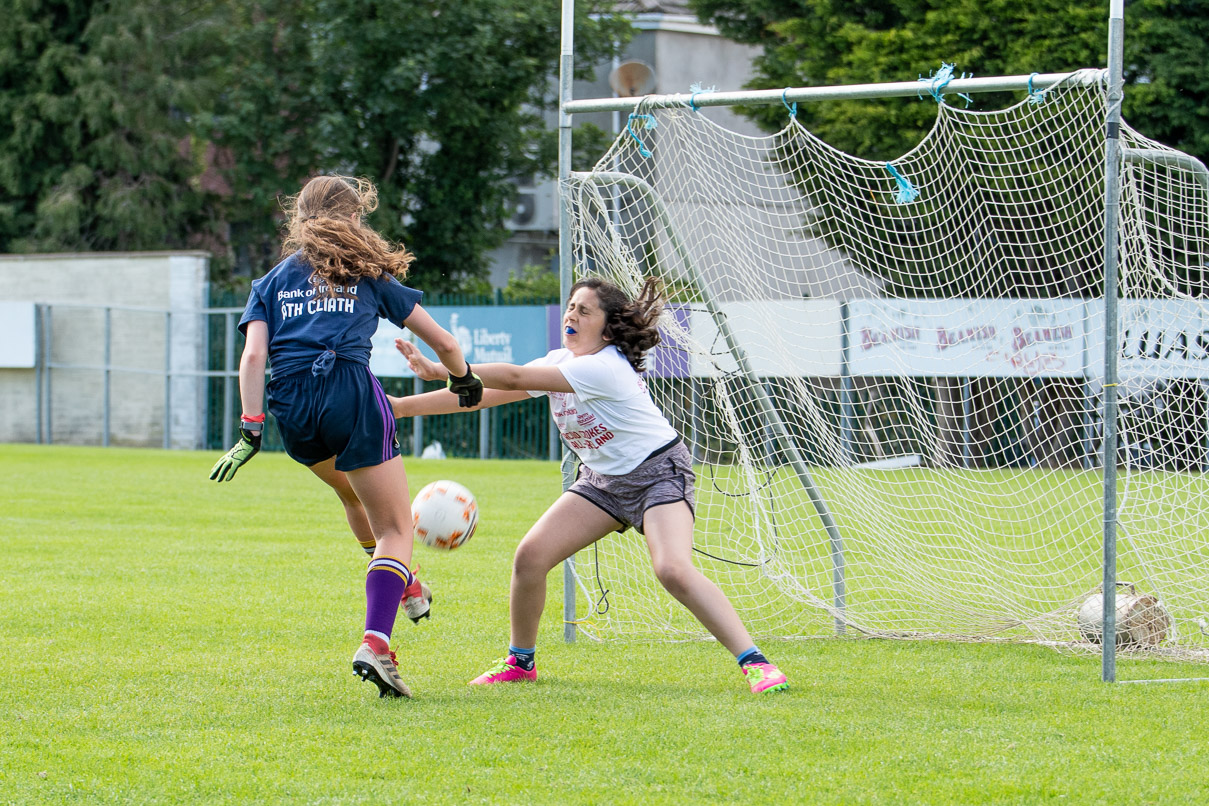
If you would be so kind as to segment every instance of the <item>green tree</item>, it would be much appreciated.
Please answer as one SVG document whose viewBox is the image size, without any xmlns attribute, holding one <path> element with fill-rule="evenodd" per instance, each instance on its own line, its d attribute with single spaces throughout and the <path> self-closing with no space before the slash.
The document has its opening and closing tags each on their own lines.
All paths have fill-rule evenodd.
<svg viewBox="0 0 1209 806">
<path fill-rule="evenodd" d="M 368 176 L 379 185 L 381 204 L 371 223 L 418 254 L 412 282 L 436 292 L 472 289 L 485 283 L 488 251 L 503 242 L 514 178 L 553 171 L 556 136 L 542 117 L 552 107 L 559 56 L 559 0 L 274 0 L 198 0 L 186 7 L 164 0 L 112 3 L 95 0 L 13 0 L 0 35 L 0 119 L 13 122 L 0 130 L 0 251 L 101 250 L 201 247 L 215 251 L 218 280 L 234 264 L 257 276 L 279 257 L 281 199 L 318 172 Z M 605 0 L 580 2 L 577 19 L 577 64 L 597 64 L 629 37 L 629 21 L 605 14 Z"/>
<path fill-rule="evenodd" d="M 474 288 L 488 273 L 487 252 L 509 237 L 504 225 L 514 190 L 512 178 L 552 171 L 556 159 L 555 134 L 543 121 L 542 112 L 552 107 L 559 52 L 559 3 L 554 0 L 464 0 L 456 4 L 434 0 L 296 0 L 283 3 L 235 2 L 231 7 L 236 42 L 222 82 L 228 88 L 204 122 L 206 132 L 232 156 L 231 178 L 238 198 L 232 203 L 233 240 L 253 258 L 270 251 L 278 195 L 295 192 L 306 177 L 324 171 L 368 176 L 379 185 L 381 207 L 370 222 L 388 237 L 405 242 L 417 256 L 411 282 L 437 293 Z M 607 57 L 630 30 L 627 21 L 599 14 L 606 2 L 579 3 L 576 35 L 578 64 L 594 64 Z"/>
<path fill-rule="evenodd" d="M 1056 0 L 880 0 L 849 4 L 828 0 L 691 0 L 702 18 L 715 22 L 726 35 L 761 46 L 753 87 L 830 85 L 895 81 L 930 75 L 945 61 L 978 75 L 1053 73 L 1106 65 L 1107 11 L 1099 5 L 1080 7 Z M 902 210 L 886 212 L 866 197 L 818 199 L 834 229 L 821 235 L 863 269 L 884 279 L 891 293 L 908 296 L 1094 296 L 1103 283 L 1099 252 L 1061 261 L 1039 259 L 1039 253 L 1018 232 L 1056 233 L 1078 225 L 1058 207 L 1039 201 L 1027 211 L 1000 202 L 1011 179 L 989 172 L 961 198 L 922 198 Z M 1126 9 L 1124 118 L 1138 131 L 1203 158 L 1209 157 L 1209 77 L 1196 68 L 1209 58 L 1209 21 L 1192 0 L 1137 0 Z M 820 138 L 846 152 L 869 159 L 890 160 L 911 151 L 933 127 L 937 105 L 926 95 L 916 98 L 798 104 L 798 121 Z M 970 241 L 941 259 L 924 249 L 929 228 L 944 227 L 953 206 L 976 192 L 983 215 L 959 233 Z M 1034 181 L 1081 189 L 1075 194 L 1094 199 L 1103 180 L 1099 170 L 1083 171 L 1039 159 L 1031 168 Z M 883 225 L 896 231 L 897 254 L 863 261 L 864 222 L 880 214 Z M 747 113 L 772 132 L 785 126 L 785 111 L 780 105 L 747 109 Z M 998 109 L 1021 101 L 1021 93 L 971 96 L 974 109 Z M 1176 281 L 1203 284 L 1200 265 L 1176 271 L 1190 276 Z M 979 270 L 992 248 L 997 271 Z M 946 102 L 963 104 L 954 94 Z"/>
<path fill-rule="evenodd" d="M 202 61 L 202 51 L 213 32 L 188 15 L 170 11 L 167 3 L 13 0 L 0 27 L 0 119 L 12 124 L 0 127 L 0 252 L 163 249 L 204 246 L 213 227 L 215 199 L 199 185 L 201 170 L 184 112 L 205 81 L 193 67 Z"/>
<path fill-rule="evenodd" d="M 511 272 L 507 283 L 502 292 L 503 297 L 508 303 L 529 302 L 536 300 L 557 300 L 560 293 L 560 283 L 559 274 L 550 265 L 529 264 L 522 267 L 519 273 Z"/>
<path fill-rule="evenodd" d="M 1106 66 L 1107 10 L 1105 4 L 1074 4 L 1060 0 L 870 0 L 854 3 L 834 0 L 690 0 L 698 15 L 735 40 L 761 46 L 751 86 L 761 88 L 901 81 L 932 74 L 944 61 L 980 76 L 1043 73 Z M 1209 19 L 1200 0 L 1135 0 L 1126 8 L 1124 117 L 1142 133 L 1205 159 L 1209 157 L 1209 74 L 1203 68 L 1209 61 Z M 798 120 L 821 138 L 844 151 L 872 159 L 893 159 L 913 147 L 930 128 L 936 111 L 931 103 L 910 99 L 799 104 Z M 779 106 L 748 109 L 748 113 L 771 131 L 784 125 L 784 111 Z M 977 108 L 996 108 L 1009 99 L 988 95 L 972 96 Z"/>
</svg>

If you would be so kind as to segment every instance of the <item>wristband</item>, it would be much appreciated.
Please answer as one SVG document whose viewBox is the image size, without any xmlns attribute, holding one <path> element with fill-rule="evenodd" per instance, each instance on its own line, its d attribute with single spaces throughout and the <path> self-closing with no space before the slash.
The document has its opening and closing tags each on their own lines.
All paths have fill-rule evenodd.
<svg viewBox="0 0 1209 806">
<path fill-rule="evenodd" d="M 260 423 L 265 423 L 266 415 L 263 413 L 254 416 L 245 414 L 241 414 L 241 419 L 243 422 Z"/>
<path fill-rule="evenodd" d="M 251 433 L 258 433 L 262 431 L 266 415 L 262 414 L 257 417 L 250 417 L 246 415 L 241 415 L 241 429 L 245 430 Z"/>
</svg>

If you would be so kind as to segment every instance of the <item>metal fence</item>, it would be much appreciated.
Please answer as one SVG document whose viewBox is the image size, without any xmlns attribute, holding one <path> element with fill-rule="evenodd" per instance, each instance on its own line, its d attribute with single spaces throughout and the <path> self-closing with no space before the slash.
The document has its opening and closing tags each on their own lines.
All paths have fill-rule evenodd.
<svg viewBox="0 0 1209 806">
<path fill-rule="evenodd" d="M 200 448 L 199 429 L 203 367 L 199 325 L 200 318 L 180 311 L 135 306 L 60 303 L 35 305 L 35 364 L 33 374 L 33 407 L 34 437 L 36 442 Z"/>
<path fill-rule="evenodd" d="M 7 391 L 10 440 L 220 450 L 233 443 L 239 415 L 238 366 L 244 340 L 237 327 L 243 307 L 216 307 L 198 311 L 59 303 L 36 305 L 36 364 L 32 374 L 32 395 L 14 388 Z M 953 459 L 959 467 L 1086 467 L 1095 464 L 1101 438 L 1100 399 L 1094 391 L 1070 388 L 1054 378 L 1023 381 L 1007 395 L 982 395 L 978 379 L 953 379 L 960 386 L 962 455 Z M 817 378 L 807 384 L 809 399 L 785 404 L 786 411 L 814 409 L 819 414 L 789 423 L 811 464 L 831 463 L 813 420 L 821 417 L 843 435 L 852 461 L 869 461 L 880 455 L 929 454 L 927 434 L 939 428 L 938 410 L 944 403 L 918 387 L 921 379 L 866 379 L 851 388 L 835 378 Z M 399 420 L 399 441 L 404 452 L 418 456 L 438 442 L 445 457 L 558 460 L 561 447 L 543 397 L 468 415 L 463 413 Z M 1209 470 L 1209 388 L 1202 381 L 1184 381 L 1136 394 L 1125 393 L 1121 410 L 1130 438 L 1119 445 L 1120 462 L 1153 469 Z M 693 411 L 685 437 L 700 461 L 715 460 L 735 447 L 710 438 L 713 413 L 698 378 L 652 378 L 653 392 L 679 400 Z M 382 385 L 390 395 L 407 396 L 441 387 L 412 378 L 383 378 Z M 917 418 L 893 417 L 906 409 L 894 402 L 905 393 L 927 409 Z M 282 450 L 276 427 L 267 428 L 264 448 Z M 765 379 L 773 396 L 794 394 Z"/>
<path fill-rule="evenodd" d="M 243 307 L 216 307 L 194 312 L 131 306 L 54 303 L 35 305 L 35 366 L 24 392 L 14 387 L 12 394 L 27 401 L 22 412 L 10 411 L 13 420 L 28 423 L 5 438 L 42 443 L 197 449 L 223 449 L 233 443 L 241 409 L 237 369 L 245 340 L 237 326 Z M 558 460 L 559 441 L 542 398 L 469 414 L 455 414 L 404 419 L 397 422 L 402 451 L 418 455 L 437 442 L 445 456 L 463 457 Z M 442 387 L 412 378 L 383 378 L 383 388 L 391 395 L 406 396 Z M 283 450 L 275 426 L 265 430 L 264 450 Z"/>
<path fill-rule="evenodd" d="M 407 418 L 398 421 L 398 437 L 403 452 L 419 456 L 430 446 L 438 445 L 446 457 L 559 460 L 560 454 L 559 439 L 543 397 L 502 407 L 482 410 L 471 416 L 465 413 Z M 213 307 L 206 311 L 209 352 L 208 367 L 206 448 L 220 449 L 233 443 L 239 415 L 238 366 L 244 339 L 236 327 L 244 307 Z M 552 304 L 549 299 L 505 300 L 501 293 L 490 296 L 445 295 L 425 295 L 425 306 L 455 305 L 468 306 L 487 306 L 509 304 Z M 443 388 L 443 384 L 411 378 L 380 378 L 382 385 L 387 394 L 403 397 Z M 265 428 L 263 450 L 283 450 L 276 427 Z M 236 301 L 230 293 L 221 295 L 222 302 Z"/>
</svg>

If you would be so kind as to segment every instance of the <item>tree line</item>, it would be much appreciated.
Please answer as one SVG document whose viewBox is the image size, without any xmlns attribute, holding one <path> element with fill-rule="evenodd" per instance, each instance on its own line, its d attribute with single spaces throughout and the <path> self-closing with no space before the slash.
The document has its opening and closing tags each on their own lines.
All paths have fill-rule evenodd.
<svg viewBox="0 0 1209 806">
<path fill-rule="evenodd" d="M 1076 3 L 1057 0 L 689 0 L 701 20 L 716 25 L 725 36 L 760 48 L 750 86 L 759 88 L 905 81 L 932 74 L 944 61 L 978 76 L 1054 73 L 1107 66 L 1108 2 Z M 1203 68 L 1209 61 L 1209 17 L 1201 0 L 1131 0 L 1125 7 L 1124 61 L 1125 93 L 1122 116 L 1144 135 L 1209 161 L 1209 74 Z M 828 143 L 851 154 L 870 159 L 893 159 L 912 149 L 930 129 L 936 109 L 909 99 L 800 104 L 797 120 Z M 771 132 L 784 126 L 784 109 L 771 106 L 747 110 Z M 980 108 L 997 109 L 1019 98 L 990 94 L 974 99 Z"/>
<path fill-rule="evenodd" d="M 0 33 L 0 122 L 0 173 L 0 253 L 204 249 L 215 253 L 216 278 L 260 275 L 278 258 L 281 199 L 318 172 L 366 175 L 379 185 L 381 204 L 370 224 L 417 253 L 413 282 L 434 291 L 478 291 L 487 273 L 487 253 L 505 240 L 514 178 L 550 172 L 556 161 L 555 135 L 541 119 L 555 101 L 552 82 L 559 66 L 559 0 L 200 0 L 186 4 L 161 0 L 11 0 Z M 629 21 L 608 14 L 605 0 L 579 0 L 575 56 L 584 76 L 629 38 Z"/>
<path fill-rule="evenodd" d="M 338 172 L 370 176 L 383 192 L 372 225 L 416 251 L 415 283 L 435 291 L 479 291 L 487 271 L 487 253 L 504 241 L 514 178 L 552 171 L 556 138 L 540 116 L 552 106 L 559 51 L 559 0 L 198 0 L 187 5 L 163 0 L 10 0 L 0 35 L 0 252 L 96 251 L 199 248 L 213 251 L 218 272 L 257 276 L 277 258 L 280 200 L 316 172 Z M 1105 65 L 1107 33 L 1106 4 L 1074 4 L 1053 0 L 689 0 L 695 13 L 730 38 L 759 47 L 751 86 L 773 87 L 893 81 L 930 73 L 944 60 L 982 75 L 1051 72 Z M 1126 6 L 1125 118 L 1142 133 L 1206 160 L 1209 150 L 1209 19 L 1198 0 L 1134 0 Z M 797 119 L 831 145 L 858 156 L 889 160 L 910 150 L 930 128 L 935 109 L 911 99 L 801 105 Z M 630 35 L 630 23 L 608 0 L 577 1 L 576 62 L 582 74 L 611 57 Z M 783 109 L 763 106 L 746 112 L 772 131 L 784 125 Z M 1004 100 L 980 95 L 977 103 L 993 108 Z"/>
</svg>

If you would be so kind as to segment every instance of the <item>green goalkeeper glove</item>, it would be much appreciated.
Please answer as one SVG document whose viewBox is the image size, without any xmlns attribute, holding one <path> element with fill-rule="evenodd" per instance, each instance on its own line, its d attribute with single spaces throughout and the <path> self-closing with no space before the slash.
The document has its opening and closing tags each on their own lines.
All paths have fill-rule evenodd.
<svg viewBox="0 0 1209 806">
<path fill-rule="evenodd" d="M 213 467 L 208 478 L 220 482 L 232 480 L 238 469 L 250 460 L 260 450 L 261 442 L 261 434 L 240 428 L 240 439 Z"/>
<path fill-rule="evenodd" d="M 471 371 L 470 365 L 468 363 L 465 376 L 458 377 L 450 374 L 447 384 L 448 389 L 459 396 L 459 406 L 465 408 L 473 408 L 482 402 L 484 388 L 481 379 Z"/>
</svg>

